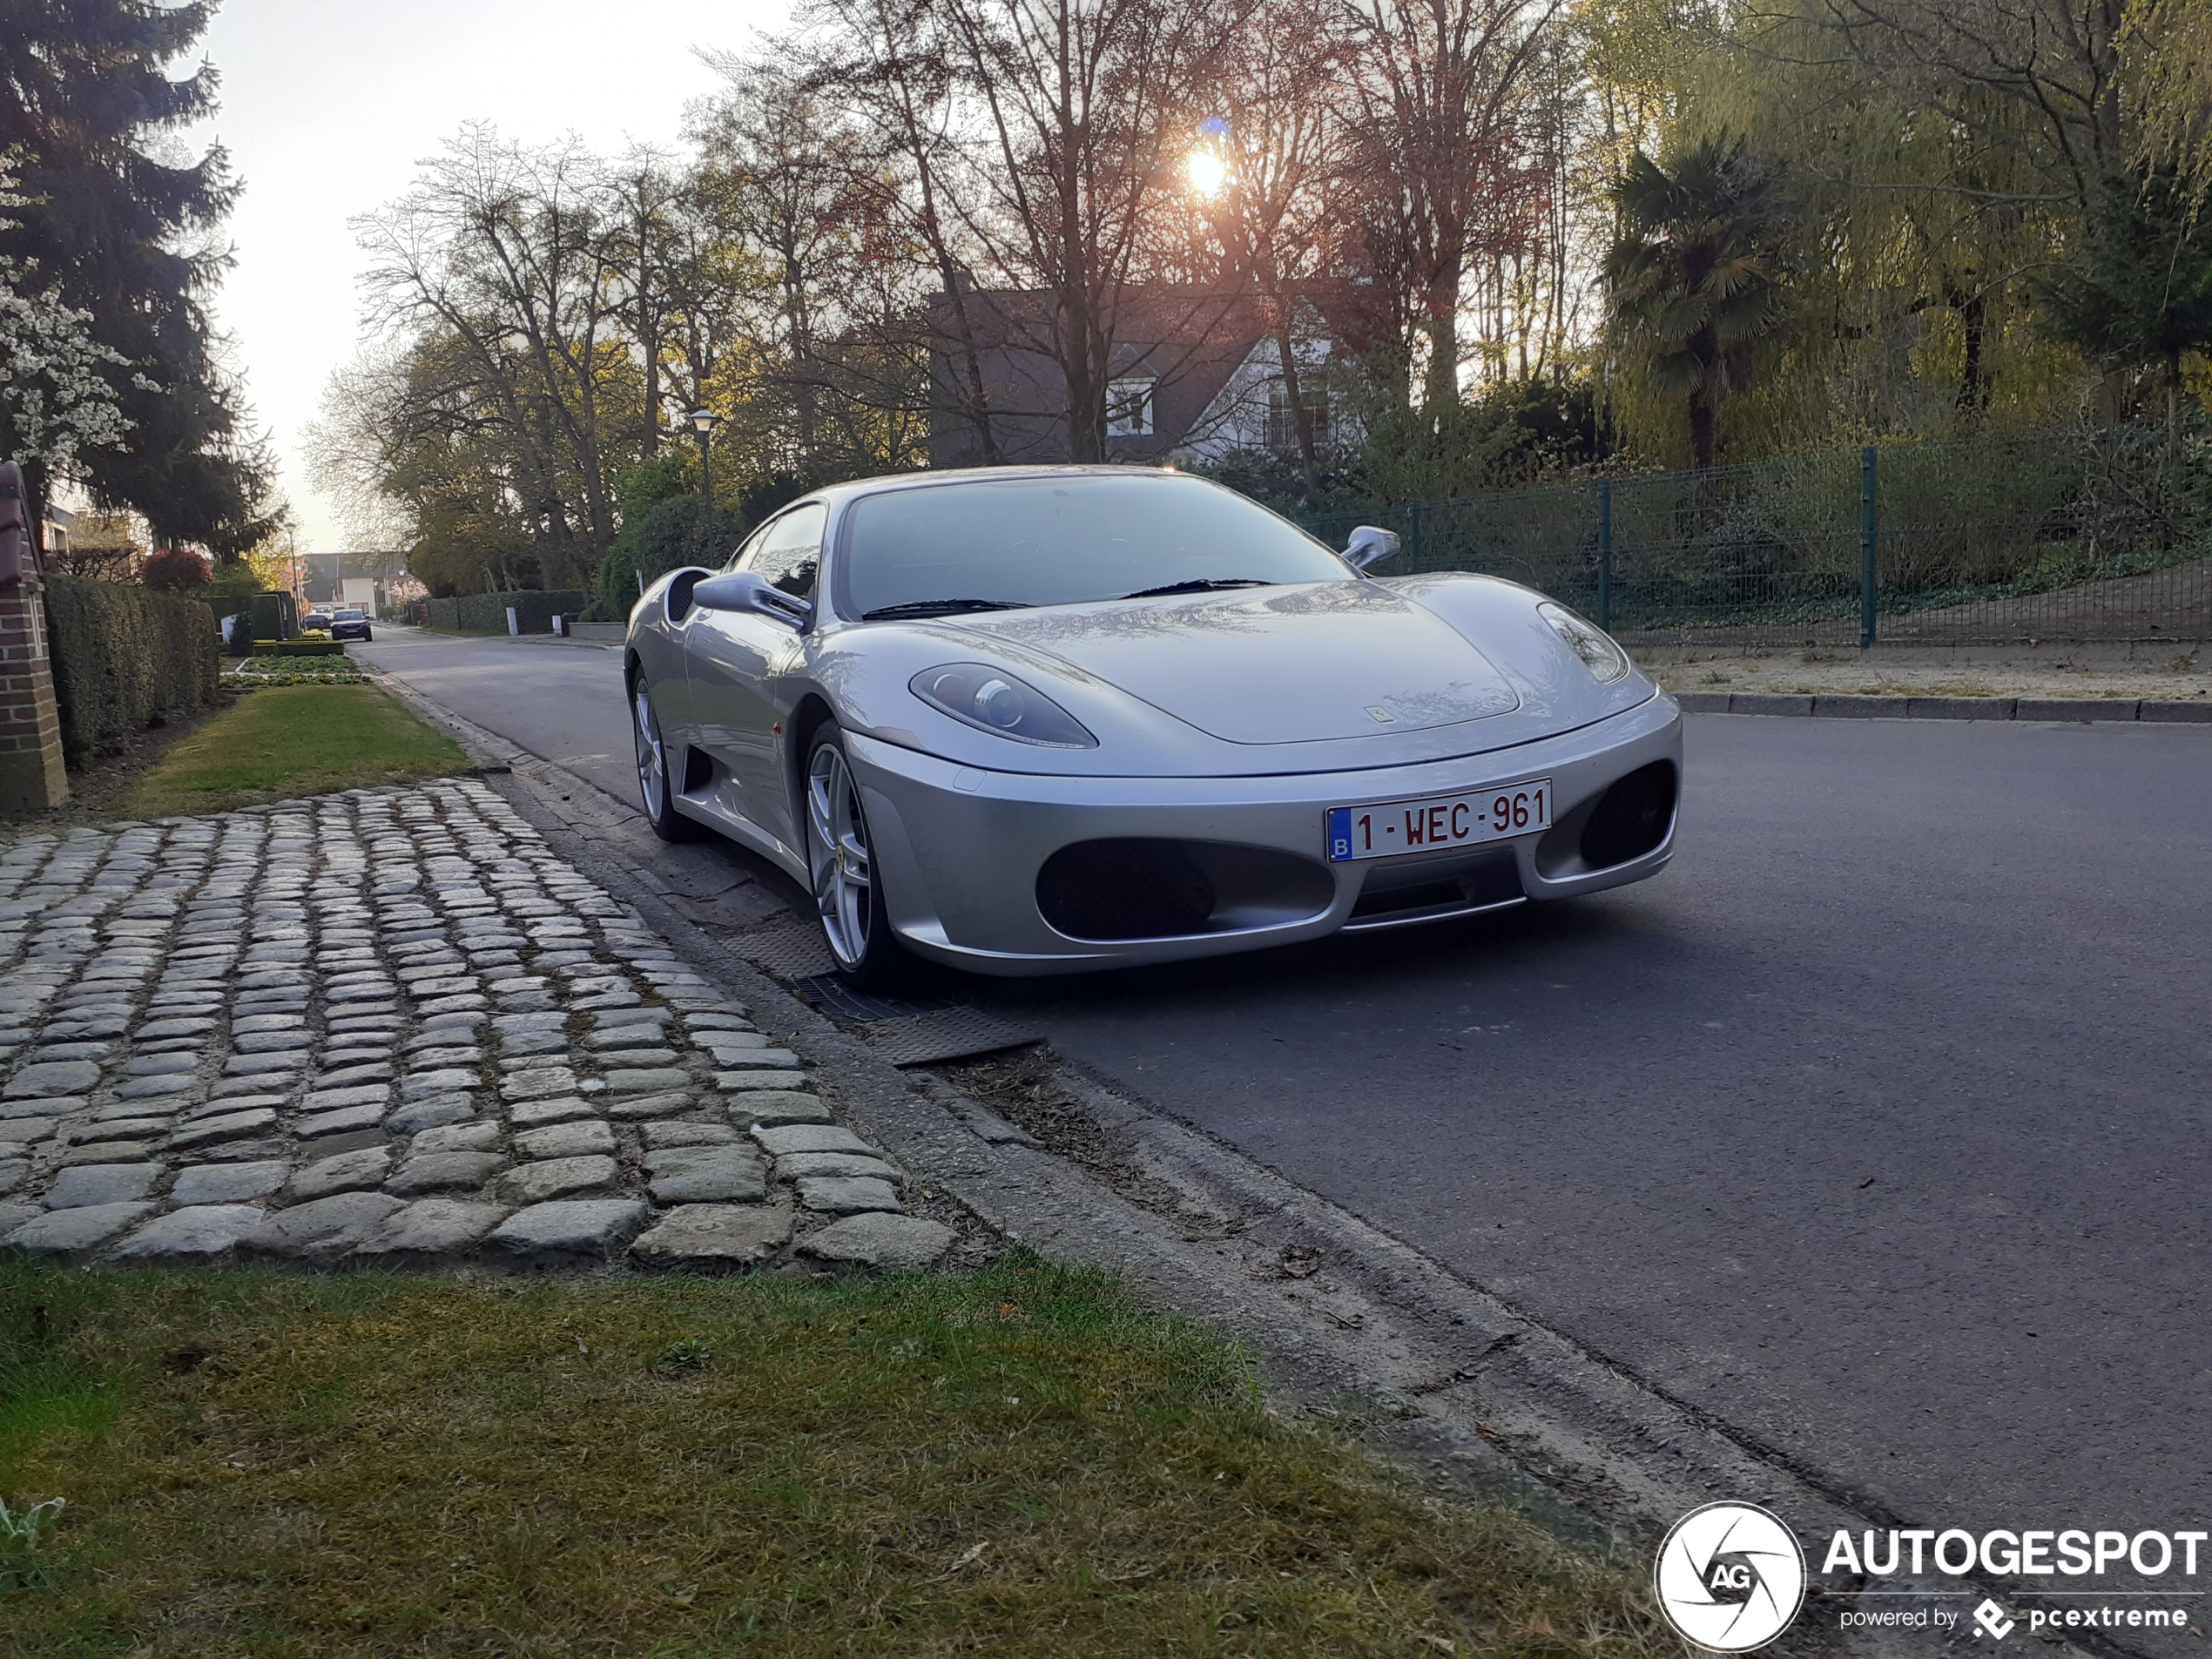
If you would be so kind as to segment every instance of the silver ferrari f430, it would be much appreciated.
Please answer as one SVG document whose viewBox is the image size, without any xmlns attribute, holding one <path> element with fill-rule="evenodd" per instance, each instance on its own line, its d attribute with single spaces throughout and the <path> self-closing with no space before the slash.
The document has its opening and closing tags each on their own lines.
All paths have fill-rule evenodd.
<svg viewBox="0 0 2212 1659">
<path fill-rule="evenodd" d="M 710 826 L 769 858 L 812 890 L 833 958 L 856 983 L 879 982 L 909 955 L 995 975 L 1062 973 L 1219 954 L 1579 895 L 1656 875 L 1672 854 L 1683 750 L 1679 711 L 1606 635 L 1567 608 L 1511 582 L 1452 570 L 1376 579 L 1364 570 L 1398 550 L 1388 531 L 1359 529 L 1343 554 L 1234 492 L 1185 474 L 1131 468 L 1028 467 L 894 476 L 824 489 L 786 508 L 754 532 L 722 571 L 681 569 L 651 586 L 632 611 L 624 658 L 644 805 L 658 834 L 675 840 Z"/>
</svg>

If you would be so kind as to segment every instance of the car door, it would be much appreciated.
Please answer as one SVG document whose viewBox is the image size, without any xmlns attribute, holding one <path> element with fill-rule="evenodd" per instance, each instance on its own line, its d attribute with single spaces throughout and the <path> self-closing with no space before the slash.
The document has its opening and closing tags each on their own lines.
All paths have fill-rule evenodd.
<svg viewBox="0 0 2212 1659">
<path fill-rule="evenodd" d="M 730 786 L 727 805 L 759 829 L 798 855 L 799 849 L 780 759 L 779 725 L 786 712 L 777 687 L 804 659 L 805 637 L 789 625 L 752 611 L 700 611 L 689 622 L 686 658 L 696 741 Z M 813 599 L 826 509 L 821 502 L 804 502 L 788 509 L 758 533 L 740 555 L 735 568 L 754 573 L 794 596 Z"/>
</svg>

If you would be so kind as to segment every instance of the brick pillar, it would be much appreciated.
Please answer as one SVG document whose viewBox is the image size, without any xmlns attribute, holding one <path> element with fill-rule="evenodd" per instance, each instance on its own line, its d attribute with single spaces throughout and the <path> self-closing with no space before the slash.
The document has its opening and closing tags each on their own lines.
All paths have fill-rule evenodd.
<svg viewBox="0 0 2212 1659">
<path fill-rule="evenodd" d="M 0 579 L 0 813 L 15 814 L 62 805 L 69 799 L 40 578 L 36 570 L 27 568 L 17 580 Z"/>
</svg>

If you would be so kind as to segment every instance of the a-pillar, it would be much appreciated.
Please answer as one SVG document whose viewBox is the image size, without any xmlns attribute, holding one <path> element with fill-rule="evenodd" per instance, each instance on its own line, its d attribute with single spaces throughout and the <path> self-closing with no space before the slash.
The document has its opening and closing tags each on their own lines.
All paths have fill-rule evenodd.
<svg viewBox="0 0 2212 1659">
<path fill-rule="evenodd" d="M 0 813 L 11 815 L 63 805 L 69 796 L 40 577 L 35 569 L 26 569 L 17 580 L 0 579 Z"/>
</svg>

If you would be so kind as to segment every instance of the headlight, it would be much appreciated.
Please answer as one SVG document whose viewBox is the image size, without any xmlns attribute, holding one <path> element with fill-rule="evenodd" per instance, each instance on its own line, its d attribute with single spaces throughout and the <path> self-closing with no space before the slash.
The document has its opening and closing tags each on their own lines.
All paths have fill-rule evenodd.
<svg viewBox="0 0 2212 1659">
<path fill-rule="evenodd" d="M 1562 606 L 1548 602 L 1538 605 L 1539 613 L 1568 647 L 1581 659 L 1601 684 L 1613 684 L 1627 675 L 1632 666 L 1627 656 L 1606 634 Z"/>
<path fill-rule="evenodd" d="M 1096 739 L 1075 718 L 1040 692 L 1002 671 L 979 664 L 954 664 L 925 671 L 910 680 L 910 690 L 927 704 L 954 718 L 996 735 L 1037 745 L 1069 748 L 1096 748 Z"/>
</svg>

